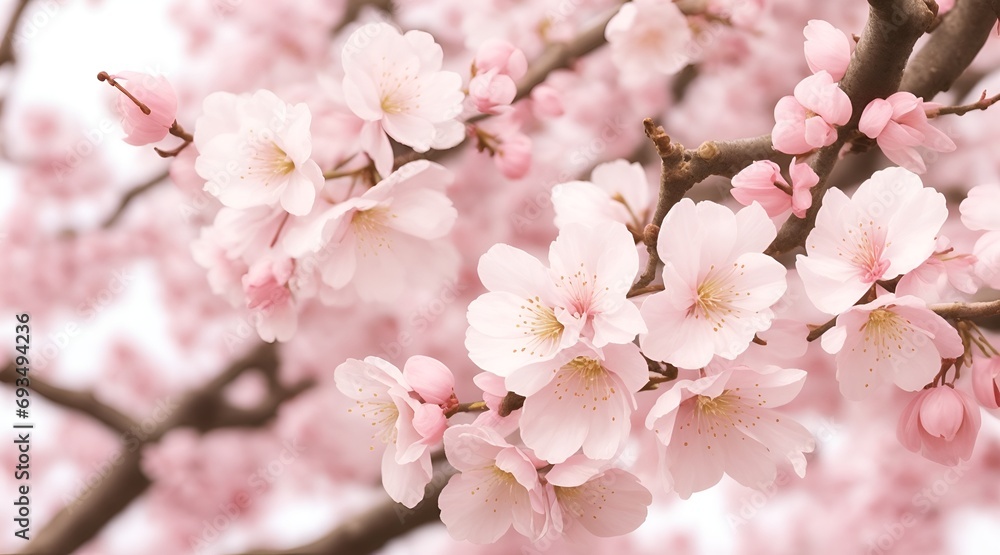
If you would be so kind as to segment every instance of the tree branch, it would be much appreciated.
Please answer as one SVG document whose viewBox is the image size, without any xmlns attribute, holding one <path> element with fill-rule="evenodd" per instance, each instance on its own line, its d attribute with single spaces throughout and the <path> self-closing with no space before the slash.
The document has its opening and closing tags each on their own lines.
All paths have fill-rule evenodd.
<svg viewBox="0 0 1000 555">
<path fill-rule="evenodd" d="M 133 428 L 136 424 L 133 419 L 113 407 L 100 402 L 91 391 L 84 391 L 68 389 L 53 385 L 33 373 L 29 373 L 28 378 L 30 382 L 28 389 L 56 404 L 87 415 L 102 423 L 118 433 L 124 433 Z M 12 362 L 0 372 L 0 382 L 14 384 L 17 379 L 23 377 L 15 372 L 15 367 Z"/>
<path fill-rule="evenodd" d="M 822 204 L 822 199 L 830 185 L 828 178 L 839 157 L 840 149 L 855 130 L 865 107 L 875 98 L 885 98 L 896 92 L 899 88 L 907 61 L 917 40 L 930 28 L 936 14 L 924 0 L 869 0 L 870 12 L 868 20 L 840 86 L 852 101 L 852 119 L 838 131 L 838 141 L 820 150 L 812 165 L 821 180 L 812 189 L 813 202 L 805 218 L 790 217 L 778 232 L 776 238 L 765 252 L 773 256 L 789 251 L 803 244 L 815 223 L 816 216 Z"/>
<path fill-rule="evenodd" d="M 157 442 L 168 432 L 177 428 L 189 426 L 204 431 L 230 425 L 259 425 L 273 417 L 279 403 L 265 402 L 266 408 L 256 411 L 245 411 L 249 419 L 245 421 L 220 417 L 229 413 L 218 408 L 225 405 L 222 393 L 227 386 L 246 371 L 256 368 L 266 373 L 276 371 L 278 363 L 275 345 L 262 343 L 229 366 L 202 388 L 186 397 L 171 414 L 150 433 L 129 444 L 127 449 L 113 459 L 114 468 L 103 480 L 57 514 L 28 545 L 24 553 L 35 554 L 71 553 L 93 537 L 116 515 L 149 487 L 151 481 L 142 473 L 140 465 L 142 447 Z M 279 396 L 284 400 L 308 386 L 301 385 L 290 388 Z"/>
<path fill-rule="evenodd" d="M 951 319 L 977 319 L 998 316 L 1000 316 L 1000 299 L 994 301 L 963 303 L 948 303 L 931 305 L 929 308 L 944 318 Z"/>
<path fill-rule="evenodd" d="M 930 100 L 940 92 L 948 90 L 971 63 L 985 43 L 997 21 L 1000 10 L 1000 0 L 961 0 L 948 12 L 939 26 L 934 30 L 926 44 L 915 55 L 904 73 L 900 88 L 926 100 Z"/>
<path fill-rule="evenodd" d="M 14 64 L 16 61 L 13 41 L 21 20 L 30 1 L 31 0 L 19 0 L 15 5 L 9 22 L 0 44 L 0 66 L 9 63 Z"/>
<path fill-rule="evenodd" d="M 114 211 L 102 222 L 101 228 L 110 228 L 120 219 L 131 202 L 151 189 L 155 186 L 169 177 L 169 172 L 165 169 L 164 171 L 152 177 L 148 180 L 131 188 L 123 195 Z"/>
<path fill-rule="evenodd" d="M 411 510 L 387 498 L 381 503 L 368 510 L 350 518 L 336 527 L 331 533 L 309 544 L 290 549 L 252 551 L 244 555 L 296 555 L 305 553 L 335 555 L 368 555 L 378 550 L 395 537 L 401 536 L 424 525 L 438 522 L 440 511 L 438 507 L 438 499 L 441 491 L 455 472 L 449 465 L 445 464 L 436 471 L 432 480 L 425 489 L 425 498 Z"/>
</svg>

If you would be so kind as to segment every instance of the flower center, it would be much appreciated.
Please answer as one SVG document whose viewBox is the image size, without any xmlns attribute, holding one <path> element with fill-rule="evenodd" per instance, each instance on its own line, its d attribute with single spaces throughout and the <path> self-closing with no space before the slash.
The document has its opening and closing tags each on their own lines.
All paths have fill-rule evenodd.
<svg viewBox="0 0 1000 555">
<path fill-rule="evenodd" d="M 529 354 L 533 355 L 540 349 L 544 351 L 540 356 L 544 356 L 551 348 L 559 344 L 565 327 L 556 317 L 553 309 L 540 303 L 538 296 L 526 299 L 526 303 L 521 305 L 518 317 L 519 322 L 515 327 L 523 329 L 522 334 L 529 337 L 529 344 L 519 350 L 523 351 L 531 349 Z"/>
<path fill-rule="evenodd" d="M 372 440 L 377 440 L 384 444 L 397 441 L 397 431 L 395 425 L 399 417 L 399 412 L 397 407 L 393 401 L 389 400 L 384 402 L 356 401 L 362 417 L 369 421 L 373 431 L 371 436 Z M 374 445 L 369 448 L 374 450 Z"/>
<path fill-rule="evenodd" d="M 737 404 L 736 400 L 729 390 L 725 390 L 718 396 L 713 398 L 708 396 L 700 395 L 696 396 L 696 403 L 697 409 L 701 414 L 711 416 L 717 418 L 727 416 L 732 413 Z"/>
</svg>

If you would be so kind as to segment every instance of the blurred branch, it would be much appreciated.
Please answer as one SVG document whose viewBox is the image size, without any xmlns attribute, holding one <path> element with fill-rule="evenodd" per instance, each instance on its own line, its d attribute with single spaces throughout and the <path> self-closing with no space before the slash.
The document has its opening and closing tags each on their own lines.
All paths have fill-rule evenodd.
<svg viewBox="0 0 1000 555">
<path fill-rule="evenodd" d="M 91 391 L 82 391 L 63 388 L 53 385 L 38 376 L 33 372 L 29 372 L 28 378 L 30 383 L 27 389 L 56 404 L 75 411 L 83 413 L 104 424 L 116 432 L 124 433 L 133 428 L 136 424 L 130 417 L 114 408 L 99 401 Z M 14 364 L 10 362 L 0 373 L 0 382 L 14 384 L 17 379 L 23 377 L 16 373 Z"/>
<path fill-rule="evenodd" d="M 259 410 L 229 412 L 223 397 L 224 389 L 247 370 L 256 369 L 266 373 L 275 372 L 279 364 L 275 345 L 262 343 L 231 364 L 205 386 L 187 396 L 173 413 L 150 433 L 121 453 L 112 471 L 100 482 L 58 513 L 37 535 L 28 545 L 24 553 L 37 554 L 71 553 L 92 538 L 112 519 L 150 486 L 151 481 L 142 473 L 140 464 L 142 448 L 158 441 L 171 430 L 190 426 L 202 431 L 231 426 L 247 426 L 260 425 L 273 418 L 280 403 L 309 387 L 305 383 L 286 389 L 263 403 Z"/>
<path fill-rule="evenodd" d="M 252 551 L 244 555 L 293 555 L 304 554 L 349 555 L 367 555 L 373 553 L 392 540 L 424 525 L 437 522 L 439 518 L 438 498 L 442 490 L 455 471 L 447 464 L 435 472 L 431 482 L 426 486 L 424 499 L 411 510 L 387 498 L 381 503 L 341 523 L 325 536 L 309 544 L 290 549 Z"/>
<path fill-rule="evenodd" d="M 365 7 L 368 6 L 390 13 L 393 11 L 393 4 L 392 0 L 348 0 L 343 17 L 340 22 L 333 30 L 334 34 L 338 33 L 358 18 Z"/>
<path fill-rule="evenodd" d="M 123 195 L 114 211 L 102 222 L 101 228 L 110 228 L 121 218 L 129 204 L 138 197 L 149 191 L 155 186 L 169 177 L 169 172 L 165 169 L 164 171 L 137 185 L 131 188 Z"/>
<path fill-rule="evenodd" d="M 24 14 L 30 0 L 18 0 L 15 5 L 9 22 L 0 44 L 0 66 L 8 63 L 12 64 L 16 62 L 13 43 L 20 21 Z"/>
</svg>

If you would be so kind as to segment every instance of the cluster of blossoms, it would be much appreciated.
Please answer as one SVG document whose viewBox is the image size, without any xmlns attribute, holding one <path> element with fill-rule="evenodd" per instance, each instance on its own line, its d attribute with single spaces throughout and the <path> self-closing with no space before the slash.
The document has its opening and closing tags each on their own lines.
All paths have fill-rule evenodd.
<svg viewBox="0 0 1000 555">
<path fill-rule="evenodd" d="M 633 531 L 644 522 L 653 496 L 623 454 L 644 436 L 659 449 L 659 481 L 683 499 L 718 484 L 725 474 L 746 487 L 766 488 L 786 465 L 801 477 L 816 443 L 808 429 L 776 409 L 793 402 L 802 390 L 810 368 L 784 367 L 761 355 L 781 350 L 804 353 L 814 338 L 835 361 L 840 393 L 850 401 L 869 400 L 889 382 L 909 398 L 897 424 L 900 444 L 938 463 L 953 465 L 970 458 L 981 423 L 980 408 L 1000 408 L 1000 356 L 973 323 L 942 318 L 931 303 L 999 284 L 1000 186 L 978 186 L 960 208 L 966 228 L 985 233 L 971 252 L 958 252 L 940 232 L 949 214 L 944 195 L 924 185 L 917 173 L 926 169 L 916 146 L 947 152 L 955 143 L 927 122 L 936 106 L 903 91 L 871 102 L 859 116 L 839 83 L 848 73 L 854 42 L 827 22 L 814 20 L 806 28 L 805 56 L 812 73 L 775 106 L 774 149 L 794 156 L 786 178 L 773 160 L 757 160 L 731 178 L 738 211 L 718 202 L 683 199 L 672 205 L 659 226 L 648 226 L 655 200 L 642 165 L 620 159 L 595 166 L 589 179 L 559 183 L 550 194 L 558 232 L 544 261 L 510 244 L 494 244 L 478 260 L 478 276 L 486 291 L 468 305 L 465 344 L 483 399 L 460 404 L 452 371 L 437 359 L 414 355 L 400 369 L 384 358 L 349 359 L 334 370 L 337 389 L 356 403 L 349 410 L 371 425 L 372 450 L 383 443 L 382 483 L 393 500 L 414 508 L 433 477 L 432 452 L 441 448 L 455 473 L 440 494 L 441 519 L 456 539 L 494 543 L 511 528 L 534 541 L 549 537 L 617 536 Z M 303 304 L 394 303 L 414 284 L 433 286 L 455 277 L 461 260 L 449 237 L 459 215 L 445 191 L 455 178 L 443 165 L 420 159 L 397 165 L 393 141 L 418 153 L 450 148 L 472 136 L 508 178 L 522 177 L 531 165 L 531 143 L 519 125 L 515 103 L 528 66 L 525 54 L 504 40 L 487 40 L 477 51 L 466 86 L 458 73 L 443 70 L 443 50 L 429 34 L 375 22 L 358 30 L 344 46 L 338 94 L 358 136 L 358 148 L 325 169 L 314 150 L 311 127 L 317 123 L 307 103 L 289 103 L 270 90 L 241 94 L 218 92 L 206 97 L 189 146 L 197 152 L 192 166 L 219 207 L 192 249 L 216 293 L 253 311 L 259 335 L 268 341 L 291 339 Z M 674 74 L 686 65 L 692 32 L 677 3 L 637 0 L 623 5 L 604 30 L 616 65 L 629 83 L 649 74 Z M 859 130 L 900 166 L 877 171 L 851 194 L 828 189 L 793 270 L 766 253 L 784 217 L 807 218 L 819 177 L 807 161 L 819 149 L 833 145 L 854 116 Z M 177 100 L 164 80 L 120 103 L 130 141 L 140 145 L 183 134 L 174 123 Z M 780 312 L 794 286 L 829 320 L 826 325 Z M 634 286 L 652 234 L 661 271 L 642 287 Z M 563 110 L 556 92 L 539 86 L 530 99 L 541 113 L 556 117 Z M 659 395 L 648 410 L 640 410 L 640 394 Z M 962 368 L 971 368 L 972 379 L 959 383 Z M 460 415 L 483 412 L 473 421 Z"/>
</svg>

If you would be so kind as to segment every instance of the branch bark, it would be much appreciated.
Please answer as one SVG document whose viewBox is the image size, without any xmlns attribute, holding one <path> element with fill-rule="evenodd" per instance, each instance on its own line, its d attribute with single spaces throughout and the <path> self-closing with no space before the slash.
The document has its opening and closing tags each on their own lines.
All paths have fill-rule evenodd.
<svg viewBox="0 0 1000 555">
<path fill-rule="evenodd" d="M 28 378 L 30 382 L 28 389 L 56 404 L 84 414 L 102 423 L 118 433 L 125 433 L 134 427 L 136 423 L 129 416 L 114 408 L 99 401 L 91 391 L 84 391 L 68 389 L 56 386 L 30 372 Z M 16 379 L 22 377 L 15 372 L 15 367 L 12 362 L 0 372 L 0 382 L 14 384 Z"/>
<path fill-rule="evenodd" d="M 812 190 L 813 202 L 805 218 L 789 217 L 766 252 L 772 256 L 787 252 L 803 244 L 813 226 L 829 183 L 828 178 L 838 159 L 840 150 L 850 135 L 854 133 L 864 108 L 875 98 L 885 98 L 899 89 L 905 67 L 916 41 L 930 28 L 937 13 L 923 0 L 869 0 L 870 15 L 840 86 L 852 100 L 852 119 L 838 131 L 838 141 L 819 152 L 812 166 L 821 179 Z"/>
<path fill-rule="evenodd" d="M 381 503 L 343 522 L 327 535 L 309 544 L 290 549 L 252 551 L 244 555 L 295 555 L 304 553 L 334 555 L 367 555 L 378 550 L 392 539 L 405 534 L 424 525 L 438 522 L 439 515 L 438 500 L 441 491 L 455 472 L 449 465 L 445 464 L 436 471 L 432 480 L 425 489 L 425 498 L 411 510 L 387 498 Z"/>
<path fill-rule="evenodd" d="M 18 27 L 28 5 L 31 0 L 19 0 L 15 5 L 9 22 L 0 45 L 0 66 L 9 63 L 14 64 L 16 61 L 14 50 L 14 38 L 17 32 Z"/>
<path fill-rule="evenodd" d="M 142 447 L 159 441 L 167 432 L 180 427 L 194 427 L 202 432 L 226 426 L 260 425 L 273 417 L 280 402 L 271 399 L 258 411 L 245 411 L 249 420 L 243 421 L 234 419 L 223 399 L 222 390 L 247 370 L 256 369 L 266 373 L 276 371 L 278 364 L 276 348 L 273 344 L 261 344 L 234 362 L 206 385 L 188 396 L 170 416 L 150 433 L 137 441 L 128 443 L 128 448 L 111 460 L 115 467 L 103 480 L 57 514 L 28 545 L 25 554 L 71 553 L 88 541 L 104 527 L 109 521 L 149 487 L 151 481 L 142 473 L 140 464 Z M 305 389 L 308 384 L 300 384 L 276 395 L 282 401 Z"/>
<path fill-rule="evenodd" d="M 122 217 L 125 211 L 132 201 L 144 194 L 169 177 L 169 172 L 165 170 L 145 181 L 131 188 L 123 195 L 114 211 L 102 222 L 101 228 L 110 228 Z"/>
</svg>

